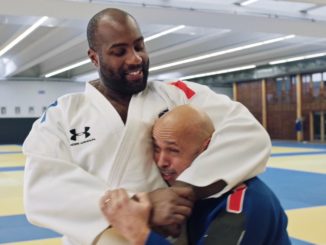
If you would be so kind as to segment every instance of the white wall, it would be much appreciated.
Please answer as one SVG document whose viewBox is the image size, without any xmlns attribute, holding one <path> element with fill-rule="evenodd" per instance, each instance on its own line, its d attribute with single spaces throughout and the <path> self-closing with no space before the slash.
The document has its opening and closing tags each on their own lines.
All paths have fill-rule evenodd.
<svg viewBox="0 0 326 245">
<path fill-rule="evenodd" d="M 47 106 L 54 102 L 58 97 L 67 93 L 83 91 L 85 85 L 84 83 L 70 82 L 40 82 L 8 81 L 0 81 L 0 118 L 27 117 L 39 117 Z M 6 114 L 1 113 L 4 107 L 6 110 Z M 15 112 L 18 107 L 20 108 L 20 113 Z M 34 107 L 34 112 L 30 110 Z"/>
<path fill-rule="evenodd" d="M 41 116 L 43 110 L 55 101 L 59 96 L 69 93 L 83 91 L 85 84 L 76 82 L 40 82 L 8 81 L 0 81 L 0 118 L 16 118 L 28 117 L 33 118 Z M 232 98 L 232 88 L 224 87 L 214 87 L 211 89 L 218 93 L 224 94 Z M 2 114 L 2 108 L 6 108 L 6 114 Z M 16 108 L 20 108 L 20 113 L 16 113 Z M 30 111 L 31 106 L 35 111 Z"/>
</svg>

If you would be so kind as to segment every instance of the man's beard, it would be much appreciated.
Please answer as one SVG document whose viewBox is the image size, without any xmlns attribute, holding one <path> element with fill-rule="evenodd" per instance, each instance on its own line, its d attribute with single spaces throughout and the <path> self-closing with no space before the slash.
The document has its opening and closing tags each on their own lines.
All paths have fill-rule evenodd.
<svg viewBox="0 0 326 245">
<path fill-rule="evenodd" d="M 116 73 L 111 69 L 108 67 L 104 65 L 100 67 L 99 74 L 101 79 L 105 86 L 109 88 L 114 91 L 124 95 L 132 95 L 138 93 L 142 91 L 146 88 L 149 70 L 149 61 L 147 61 L 147 62 L 140 65 L 129 66 L 127 71 L 124 69 L 119 69 L 117 73 Z M 140 67 L 143 74 L 143 75 L 142 79 L 131 81 L 129 81 L 126 77 L 128 71 L 131 70 L 139 69 Z"/>
</svg>

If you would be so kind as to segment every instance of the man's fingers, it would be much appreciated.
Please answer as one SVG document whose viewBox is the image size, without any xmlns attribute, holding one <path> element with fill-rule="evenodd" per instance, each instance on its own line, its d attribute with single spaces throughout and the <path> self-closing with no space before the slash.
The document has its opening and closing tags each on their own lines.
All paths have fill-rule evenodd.
<svg viewBox="0 0 326 245">
<path fill-rule="evenodd" d="M 194 194 L 193 190 L 190 186 L 184 187 L 177 186 L 173 187 L 169 187 L 177 194 L 178 194 L 178 196 L 185 198 L 189 200 L 194 200 Z"/>
<path fill-rule="evenodd" d="M 137 201 L 148 207 L 151 207 L 151 204 L 148 194 L 144 192 L 140 193 L 137 193 L 135 196 Z"/>
<path fill-rule="evenodd" d="M 106 208 L 106 206 L 107 204 L 110 199 L 111 191 L 106 191 L 104 195 L 100 198 L 100 208 L 102 209 Z"/>
<path fill-rule="evenodd" d="M 183 215 L 177 214 L 173 214 L 171 219 L 171 223 L 174 224 L 180 224 L 180 225 L 184 223 L 186 221 L 186 217 Z"/>
<path fill-rule="evenodd" d="M 183 215 L 181 216 L 189 217 L 192 211 L 192 209 L 188 207 L 182 206 L 176 206 L 174 210 L 174 214 Z"/>
<path fill-rule="evenodd" d="M 184 206 L 190 208 L 194 207 L 193 206 L 193 202 L 185 198 L 178 196 L 180 197 L 176 199 L 175 204 L 179 206 Z"/>
</svg>

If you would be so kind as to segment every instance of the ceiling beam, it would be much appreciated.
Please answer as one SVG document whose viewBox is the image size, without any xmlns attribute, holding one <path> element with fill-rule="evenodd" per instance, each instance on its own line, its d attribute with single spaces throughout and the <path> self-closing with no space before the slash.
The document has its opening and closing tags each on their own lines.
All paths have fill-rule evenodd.
<svg viewBox="0 0 326 245">
<path fill-rule="evenodd" d="M 311 4 L 326 5 L 326 4 L 325 0 L 287 0 L 285 1 L 294 2 L 308 3 Z M 285 0 L 281 0 L 283 1 Z"/>
<path fill-rule="evenodd" d="M 78 19 L 87 20 L 97 12 L 107 7 L 114 7 L 121 8 L 134 15 L 140 23 L 145 23 L 173 25 L 178 25 L 182 24 L 190 26 L 197 26 L 222 29 L 231 29 L 235 31 L 250 32 L 278 33 L 283 34 L 294 34 L 302 36 L 319 37 L 326 37 L 326 21 L 312 21 L 307 19 L 291 18 L 284 18 L 272 16 L 259 16 L 249 15 L 245 13 L 233 12 L 199 11 L 201 10 L 187 9 L 167 8 L 139 6 L 129 6 L 121 4 L 98 4 L 86 2 L 81 2 L 57 0 L 31 0 L 27 1 L 15 0 L 2 0 L 2 4 L 0 10 L 0 14 L 5 15 L 17 15 L 22 16 L 26 15 L 33 16 L 47 16 L 62 19 Z"/>
<path fill-rule="evenodd" d="M 22 52 L 11 58 L 11 62 L 15 64 L 14 66 L 10 64 L 6 69 L 5 77 L 12 76 L 17 74 L 54 57 L 59 54 L 64 52 L 67 50 L 72 48 L 81 43 L 85 42 L 85 37 L 84 33 L 75 33 L 75 37 L 72 37 L 72 30 L 63 30 L 59 28 L 54 28 L 46 35 L 29 46 L 25 48 Z M 56 36 L 62 36 L 69 31 L 70 33 L 69 37 L 70 39 L 64 42 L 57 42 Z M 43 47 L 42 49 L 37 47 Z M 46 45 L 46 48 L 43 46 Z"/>
<path fill-rule="evenodd" d="M 221 84 L 237 82 L 250 81 L 256 80 L 276 77 L 289 76 L 293 75 L 318 72 L 322 72 L 326 70 L 326 58 L 320 58 L 316 59 L 312 59 L 284 64 L 270 66 L 268 65 L 258 67 L 254 69 L 236 72 L 214 76 L 195 79 L 191 80 L 193 81 L 210 86 L 213 86 L 220 83 Z"/>
</svg>

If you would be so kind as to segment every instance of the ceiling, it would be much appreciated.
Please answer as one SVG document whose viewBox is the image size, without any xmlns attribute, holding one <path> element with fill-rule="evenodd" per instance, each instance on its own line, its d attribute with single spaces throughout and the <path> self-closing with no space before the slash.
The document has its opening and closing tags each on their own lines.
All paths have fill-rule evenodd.
<svg viewBox="0 0 326 245">
<path fill-rule="evenodd" d="M 40 80 L 75 81 L 86 81 L 97 76 L 92 64 L 88 63 L 50 77 L 46 78 L 46 74 L 81 61 L 87 60 L 87 44 L 85 31 L 88 20 L 97 12 L 107 7 L 115 7 L 123 9 L 132 14 L 138 20 L 145 38 L 180 25 L 184 25 L 181 29 L 155 39 L 146 42 L 146 46 L 149 53 L 151 62 L 150 79 L 168 79 L 250 65 L 266 65 L 271 61 L 322 52 L 326 52 L 326 0 L 259 0 L 249 5 L 244 6 L 240 5 L 244 0 L 135 0 L 122 0 L 116 1 L 92 0 L 2 0 L 0 11 L 0 50 L 31 26 L 44 15 L 49 17 L 45 22 L 24 39 L 10 49 L 0 57 L 0 80 L 13 80 L 36 81 Z M 176 65 L 159 69 L 156 67 L 176 61 Z M 289 37 L 282 41 L 275 42 L 267 41 L 282 37 Z M 200 56 L 214 53 L 209 58 Z M 189 62 L 184 64 L 178 64 L 185 59 Z M 238 49 L 245 46 L 243 50 Z"/>
</svg>

